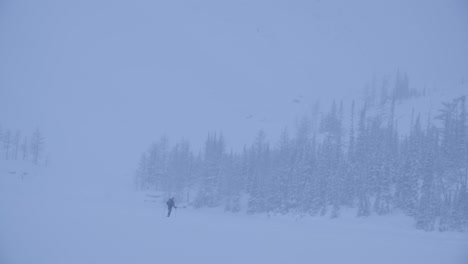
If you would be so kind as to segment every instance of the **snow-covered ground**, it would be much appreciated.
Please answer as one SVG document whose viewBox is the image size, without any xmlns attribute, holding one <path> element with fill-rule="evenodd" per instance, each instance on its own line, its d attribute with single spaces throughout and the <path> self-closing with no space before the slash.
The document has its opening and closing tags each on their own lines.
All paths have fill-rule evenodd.
<svg viewBox="0 0 468 264">
<path fill-rule="evenodd" d="M 398 215 L 383 217 L 356 218 L 350 214 L 333 220 L 323 217 L 305 217 L 253 215 L 224 213 L 219 209 L 202 209 L 180 208 L 175 211 L 173 217 L 166 218 L 163 203 L 145 201 L 146 195 L 129 190 L 114 188 L 90 188 L 78 181 L 68 185 L 63 181 L 35 168 L 26 168 L 22 170 L 6 169 L 3 165 L 0 174 L 0 264 L 17 264 L 130 263 L 270 263 L 353 263 L 366 264 L 383 263 L 465 264 L 468 260 L 468 235 L 464 233 L 428 233 L 414 229 L 412 220 Z M 21 179 L 21 171 L 30 172 Z"/>
</svg>

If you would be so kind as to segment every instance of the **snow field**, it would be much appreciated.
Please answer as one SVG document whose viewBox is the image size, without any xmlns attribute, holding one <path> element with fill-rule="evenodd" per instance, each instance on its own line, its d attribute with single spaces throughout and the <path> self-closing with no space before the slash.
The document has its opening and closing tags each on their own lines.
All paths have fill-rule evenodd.
<svg viewBox="0 0 468 264">
<path fill-rule="evenodd" d="M 50 181 L 40 181 L 36 178 L 22 179 L 2 174 L 0 188 L 0 263 L 13 264 L 42 263 L 46 264 L 77 263 L 201 263 L 206 264 L 221 263 L 383 263 L 465 264 L 468 259 L 468 236 L 463 233 L 431 233 L 415 230 L 410 218 L 399 216 L 356 218 L 351 214 L 332 220 L 327 217 L 305 217 L 253 215 L 225 213 L 220 209 L 204 209 L 178 208 L 170 218 L 165 217 L 165 208 L 162 202 L 145 202 L 144 194 L 129 192 L 125 193 L 93 191 L 85 186 L 76 187 L 69 191 Z"/>
</svg>

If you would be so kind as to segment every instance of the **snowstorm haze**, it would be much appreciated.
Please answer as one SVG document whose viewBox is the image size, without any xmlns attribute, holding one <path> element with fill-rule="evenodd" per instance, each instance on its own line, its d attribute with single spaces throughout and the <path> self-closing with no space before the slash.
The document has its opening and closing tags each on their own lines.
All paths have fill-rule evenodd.
<svg viewBox="0 0 468 264">
<path fill-rule="evenodd" d="M 230 148 L 239 149 L 245 144 L 250 144 L 258 130 L 263 129 L 271 142 L 277 142 L 281 129 L 292 124 L 297 117 L 310 111 L 312 105 L 319 99 L 324 106 L 333 99 L 360 99 L 363 86 L 374 77 L 381 78 L 402 71 L 408 74 L 412 87 L 444 90 L 453 88 L 468 79 L 468 4 L 464 1 L 170 1 L 22 1 L 2 0 L 0 4 L 0 125 L 30 132 L 39 127 L 47 139 L 47 151 L 51 164 L 82 175 L 100 171 L 100 175 L 133 173 L 140 154 L 152 142 L 165 135 L 172 141 L 187 138 L 195 149 L 200 149 L 209 132 L 222 132 Z M 300 96 L 301 104 L 291 103 Z"/>
<path fill-rule="evenodd" d="M 179 0 L 0 0 L 0 264 L 166 263 L 203 264 L 227 263 L 242 264 L 328 263 L 361 264 L 468 264 L 468 27 L 468 0 Z"/>
</svg>

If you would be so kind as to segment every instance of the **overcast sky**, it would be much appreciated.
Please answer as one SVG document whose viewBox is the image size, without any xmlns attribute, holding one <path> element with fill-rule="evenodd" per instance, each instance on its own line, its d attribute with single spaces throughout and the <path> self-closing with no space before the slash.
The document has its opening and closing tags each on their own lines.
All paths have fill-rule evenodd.
<svg viewBox="0 0 468 264">
<path fill-rule="evenodd" d="M 165 133 L 173 142 L 183 138 L 190 140 L 196 149 L 201 145 L 209 131 L 223 131 L 231 146 L 237 147 L 249 142 L 262 127 L 273 141 L 284 126 L 289 125 L 298 114 L 306 112 L 317 99 L 358 97 L 363 86 L 374 76 L 380 77 L 393 74 L 399 70 L 407 72 L 415 88 L 449 89 L 468 79 L 468 2 L 461 0 L 419 1 L 402 0 L 266 1 L 140 0 L 136 1 L 96 0 L 67 1 L 59 0 L 0 0 L 0 126 L 29 132 L 38 126 L 47 137 L 48 152 L 53 163 L 83 173 L 94 171 L 105 173 L 129 173 L 134 169 L 140 154 L 153 141 Z M 300 104 L 291 102 L 299 97 Z"/>
</svg>

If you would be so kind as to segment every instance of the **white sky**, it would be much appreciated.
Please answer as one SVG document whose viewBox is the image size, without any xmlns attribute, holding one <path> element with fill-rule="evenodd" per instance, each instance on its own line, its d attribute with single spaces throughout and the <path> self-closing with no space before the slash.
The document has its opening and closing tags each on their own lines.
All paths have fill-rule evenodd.
<svg viewBox="0 0 468 264">
<path fill-rule="evenodd" d="M 398 70 L 407 71 L 414 88 L 450 89 L 468 78 L 468 2 L 461 0 L 419 1 L 401 0 L 268 1 L 170 0 L 163 1 L 147 0 L 130 1 L 92 0 L 72 1 L 50 0 L 0 0 L 0 126 L 27 131 L 40 127 L 47 137 L 48 149 L 52 162 L 80 172 L 129 173 L 134 169 L 140 154 L 154 140 L 166 133 L 173 142 L 183 138 L 189 139 L 196 148 L 201 145 L 209 131 L 223 131 L 230 145 L 236 147 L 251 141 L 258 129 L 263 128 L 274 142 L 283 127 L 290 124 L 298 114 L 303 113 L 318 99 L 358 97 L 363 86 L 374 76 L 392 75 Z M 302 95 L 301 104 L 291 102 Z"/>
</svg>

